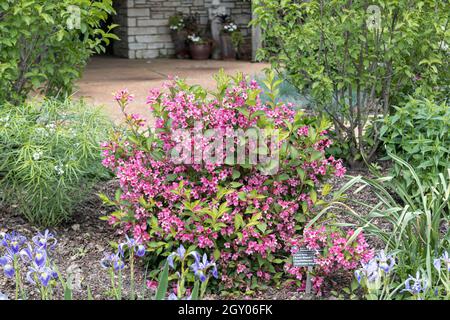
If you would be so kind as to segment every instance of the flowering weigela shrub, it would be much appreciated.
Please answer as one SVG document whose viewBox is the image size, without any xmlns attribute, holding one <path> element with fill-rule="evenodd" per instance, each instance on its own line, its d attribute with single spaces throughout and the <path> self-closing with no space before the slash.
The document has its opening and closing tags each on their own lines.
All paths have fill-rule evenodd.
<svg viewBox="0 0 450 320">
<path fill-rule="evenodd" d="M 292 247 L 291 252 L 295 253 L 302 247 L 312 250 L 316 250 L 317 254 L 315 261 L 317 265 L 314 269 L 314 275 L 312 278 L 312 283 L 313 287 L 318 294 L 321 294 L 321 286 L 325 277 L 329 276 L 338 272 L 344 273 L 356 270 L 362 264 L 368 263 L 374 256 L 374 252 L 366 241 L 363 233 L 356 233 L 351 229 L 344 231 L 334 227 L 328 227 L 323 226 L 316 228 L 305 228 L 303 234 L 302 238 L 291 240 Z M 286 263 L 285 268 L 286 272 L 292 275 L 298 284 L 300 289 L 304 289 L 306 283 L 304 280 L 304 267 L 295 267 L 290 263 Z"/>
<path fill-rule="evenodd" d="M 219 269 L 221 283 L 224 288 L 254 289 L 262 281 L 279 280 L 283 274 L 283 264 L 290 254 L 293 240 L 302 237 L 302 229 L 312 207 L 322 203 L 321 196 L 329 192 L 330 186 L 326 184 L 321 193 L 317 191 L 322 182 L 332 175 L 341 176 L 346 172 L 340 160 L 325 157 L 325 151 L 332 143 L 327 137 L 328 122 L 308 117 L 291 105 L 277 104 L 275 98 L 278 83 L 268 83 L 273 101 L 263 105 L 259 99 L 260 89 L 256 82 L 247 80 L 241 75 L 232 78 L 220 73 L 216 76 L 218 91 L 210 95 L 199 86 L 190 86 L 177 79 L 166 84 L 166 90 L 151 89 L 147 102 L 155 117 L 155 129 L 147 128 L 140 116 L 127 114 L 126 106 L 133 98 L 125 89 L 115 97 L 123 111 L 128 129 L 115 135 L 112 140 L 103 145 L 104 165 L 114 171 L 120 182 L 120 190 L 113 201 L 103 198 L 108 204 L 115 205 L 120 209 L 108 218 L 111 224 L 120 225 L 123 230 L 148 245 L 148 251 L 161 262 L 163 254 L 182 245 L 200 250 L 211 251 Z M 260 130 L 271 136 L 270 143 L 261 145 L 250 139 L 248 145 L 243 135 L 235 134 L 243 131 L 248 138 L 250 130 Z M 224 139 L 230 139 L 235 144 L 224 161 L 218 161 L 223 152 L 222 145 L 212 153 L 212 144 Z M 188 130 L 190 139 L 181 140 L 180 130 Z M 177 158 L 172 156 L 179 149 L 190 150 Z M 258 160 L 267 158 L 269 147 L 272 152 L 266 161 L 252 161 L 252 155 Z M 207 134 L 208 130 L 216 133 L 212 139 Z M 235 161 L 243 155 L 249 157 L 243 161 Z M 197 161 L 199 153 L 202 161 Z M 217 132 L 222 134 L 218 140 Z"/>
</svg>

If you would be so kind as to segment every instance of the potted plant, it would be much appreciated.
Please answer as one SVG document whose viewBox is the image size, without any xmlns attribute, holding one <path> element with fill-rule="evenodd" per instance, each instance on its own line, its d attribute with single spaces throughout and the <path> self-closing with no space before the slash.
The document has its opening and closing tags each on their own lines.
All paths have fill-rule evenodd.
<svg viewBox="0 0 450 320">
<path fill-rule="evenodd" d="M 209 41 L 196 34 L 192 34 L 188 36 L 189 43 L 190 41 L 189 49 L 192 59 L 197 60 L 203 60 L 208 59 L 211 53 L 211 45 Z"/>
<path fill-rule="evenodd" d="M 228 21 L 224 23 L 222 31 L 220 38 L 220 43 L 221 47 L 222 57 L 225 60 L 236 60 L 236 51 L 241 40 L 242 36 L 241 32 L 238 30 L 238 26 L 232 21 Z"/>
<path fill-rule="evenodd" d="M 177 13 L 169 17 L 169 26 L 171 33 L 172 40 L 174 44 L 175 53 L 176 57 L 180 59 L 189 58 L 189 52 L 187 44 L 187 40 L 188 32 L 186 29 L 185 18 L 182 13 Z"/>
<path fill-rule="evenodd" d="M 236 52 L 238 60 L 239 58 L 240 60 L 243 56 L 243 52 L 242 54 L 244 39 L 244 38 L 241 31 L 239 30 L 237 30 L 231 34 L 231 41 Z"/>
</svg>

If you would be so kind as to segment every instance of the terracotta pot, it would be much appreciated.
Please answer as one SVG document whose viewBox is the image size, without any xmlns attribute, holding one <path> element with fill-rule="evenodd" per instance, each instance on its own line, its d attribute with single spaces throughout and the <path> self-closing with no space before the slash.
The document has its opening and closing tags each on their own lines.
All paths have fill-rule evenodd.
<svg viewBox="0 0 450 320">
<path fill-rule="evenodd" d="M 192 59 L 197 60 L 204 60 L 208 59 L 211 53 L 211 48 L 210 44 L 196 44 L 192 43 L 189 47 Z"/>
<path fill-rule="evenodd" d="M 187 31 L 181 30 L 183 31 L 171 31 L 171 35 L 174 46 L 175 52 L 175 56 L 180 59 L 184 59 L 189 58 L 189 49 L 187 43 Z"/>
<path fill-rule="evenodd" d="M 231 38 L 232 37 L 228 34 L 221 34 L 220 38 L 220 42 L 222 57 L 223 60 L 235 60 L 236 58 L 236 51 L 234 47 Z"/>
</svg>

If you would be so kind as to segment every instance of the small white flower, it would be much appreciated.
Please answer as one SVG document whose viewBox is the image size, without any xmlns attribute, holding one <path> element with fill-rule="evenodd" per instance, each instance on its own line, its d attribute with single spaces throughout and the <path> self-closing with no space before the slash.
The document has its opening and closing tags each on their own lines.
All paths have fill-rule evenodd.
<svg viewBox="0 0 450 320">
<path fill-rule="evenodd" d="M 231 22 L 229 23 L 224 25 L 224 30 L 230 33 L 231 33 L 237 30 L 238 28 L 236 24 Z"/>
<path fill-rule="evenodd" d="M 38 135 L 42 135 L 46 137 L 48 136 L 48 131 L 41 127 L 39 127 L 35 129 L 36 134 Z"/>
<path fill-rule="evenodd" d="M 58 175 L 60 175 L 64 174 L 63 166 L 61 165 L 56 165 L 55 167 L 55 171 L 56 171 Z"/>
<path fill-rule="evenodd" d="M 191 34 L 193 35 L 189 35 L 188 38 L 188 39 L 194 43 L 200 42 L 201 40 L 201 38 L 200 37 L 195 35 L 196 34 Z"/>
<path fill-rule="evenodd" d="M 7 116 L 3 118 L 0 118 L 0 122 L 4 122 L 5 123 L 9 122 L 9 118 L 10 120 L 9 116 Z"/>
<path fill-rule="evenodd" d="M 449 45 L 444 41 L 441 41 L 439 47 L 442 49 L 440 50 L 447 51 L 449 50 Z"/>
<path fill-rule="evenodd" d="M 45 126 L 48 130 L 50 133 L 54 133 L 56 130 L 56 125 L 53 123 L 49 123 L 51 124 L 48 124 Z"/>
<path fill-rule="evenodd" d="M 40 151 L 36 151 L 38 152 L 33 153 L 33 160 L 37 161 L 42 157 L 43 153 Z"/>
</svg>

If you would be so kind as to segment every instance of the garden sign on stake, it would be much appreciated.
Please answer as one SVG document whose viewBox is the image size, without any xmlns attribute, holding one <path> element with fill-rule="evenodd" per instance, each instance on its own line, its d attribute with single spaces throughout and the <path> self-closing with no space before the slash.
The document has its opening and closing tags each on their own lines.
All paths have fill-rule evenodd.
<svg viewBox="0 0 450 320">
<path fill-rule="evenodd" d="M 300 248 L 297 252 L 293 254 L 293 263 L 294 267 L 307 267 L 306 292 L 307 295 L 311 294 L 311 275 L 313 267 L 314 266 L 316 265 L 315 258 L 316 260 L 316 256 L 319 252 L 316 250 L 312 250 L 305 248 Z M 293 249 L 296 250 L 295 246 Z"/>
</svg>

